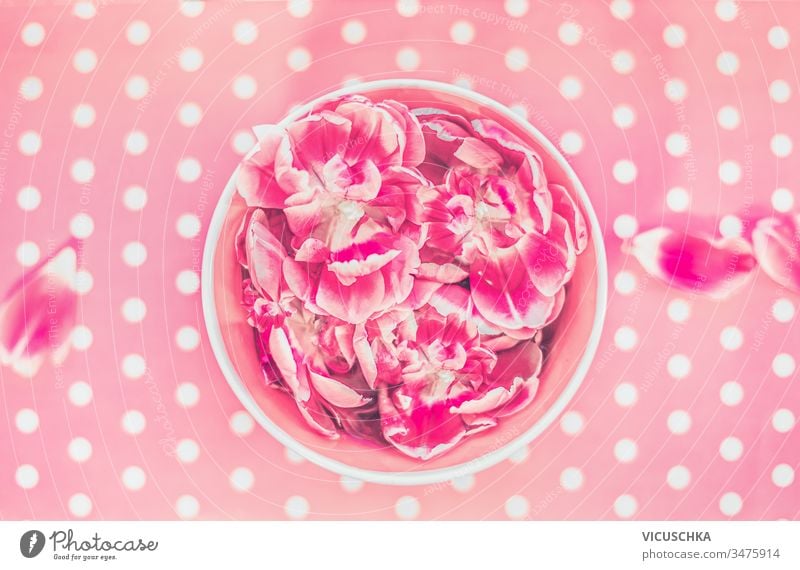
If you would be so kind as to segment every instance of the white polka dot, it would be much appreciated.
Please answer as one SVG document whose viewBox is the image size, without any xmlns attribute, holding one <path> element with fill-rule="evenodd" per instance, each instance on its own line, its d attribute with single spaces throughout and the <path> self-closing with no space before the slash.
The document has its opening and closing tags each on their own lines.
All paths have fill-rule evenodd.
<svg viewBox="0 0 800 570">
<path fill-rule="evenodd" d="M 738 162 L 731 160 L 725 160 L 719 165 L 718 173 L 720 180 L 727 185 L 735 185 L 740 181 L 742 173 L 741 167 Z"/>
<path fill-rule="evenodd" d="M 138 435 L 144 431 L 146 424 L 145 416 L 139 410 L 128 410 L 122 417 L 122 428 L 127 434 L 134 435 Z"/>
<path fill-rule="evenodd" d="M 145 189 L 140 186 L 131 186 L 126 189 L 123 195 L 123 204 L 128 210 L 135 211 L 143 210 L 147 202 L 147 194 Z"/>
<path fill-rule="evenodd" d="M 504 7 L 505 10 L 508 15 L 515 18 L 519 18 L 523 16 L 528 12 L 529 8 L 529 4 L 528 0 L 505 0 Z"/>
<path fill-rule="evenodd" d="M 688 412 L 684 410 L 676 410 L 671 412 L 667 420 L 667 425 L 670 432 L 676 435 L 681 435 L 687 433 L 691 426 L 691 418 Z"/>
<path fill-rule="evenodd" d="M 349 493 L 353 493 L 357 492 L 364 487 L 364 482 L 358 479 L 357 479 L 344 475 L 340 479 L 340 485 L 342 489 Z"/>
<path fill-rule="evenodd" d="M 192 127 L 198 125 L 202 119 L 203 113 L 202 108 L 196 103 L 192 102 L 188 102 L 181 105 L 178 114 L 178 119 L 181 124 L 186 127 Z"/>
<path fill-rule="evenodd" d="M 199 289 L 200 284 L 200 280 L 197 272 L 190 270 L 183 270 L 176 276 L 176 288 L 181 294 L 188 295 L 196 293 Z"/>
<path fill-rule="evenodd" d="M 286 459 L 289 463 L 296 464 L 301 464 L 305 462 L 305 458 L 293 450 L 288 448 L 284 448 L 284 454 Z"/>
<path fill-rule="evenodd" d="M 736 492 L 729 492 L 722 495 L 719 504 L 720 510 L 724 516 L 733 516 L 739 513 L 742 507 L 742 499 Z"/>
<path fill-rule="evenodd" d="M 676 465 L 669 469 L 666 480 L 669 487 L 675 490 L 683 490 L 691 483 L 691 474 L 688 468 L 682 465 Z"/>
<path fill-rule="evenodd" d="M 307 16 L 311 13 L 313 5 L 311 0 L 289 0 L 287 3 L 287 10 L 290 15 L 296 18 L 302 18 Z"/>
<path fill-rule="evenodd" d="M 23 28 L 21 32 L 21 37 L 22 41 L 26 46 L 35 47 L 39 45 L 44 41 L 46 34 L 44 27 L 39 22 L 28 22 Z"/>
<path fill-rule="evenodd" d="M 83 381 L 77 381 L 71 385 L 68 391 L 68 397 L 70 401 L 74 406 L 81 407 L 87 406 L 91 402 L 93 395 L 93 391 L 90 385 Z"/>
<path fill-rule="evenodd" d="M 196 158 L 191 157 L 187 157 L 180 160 L 178 164 L 177 171 L 178 178 L 182 181 L 188 183 L 194 182 L 199 179 L 202 173 L 202 167 L 200 163 Z"/>
<path fill-rule="evenodd" d="M 721 442 L 719 450 L 720 455 L 725 461 L 734 462 L 741 458 L 744 450 L 744 446 L 740 439 L 732 436 L 726 438 Z"/>
<path fill-rule="evenodd" d="M 767 36 L 769 44 L 776 49 L 785 49 L 790 44 L 790 36 L 788 30 L 782 26 L 773 26 L 768 32 Z"/>
<path fill-rule="evenodd" d="M 135 20 L 129 24 L 126 30 L 126 37 L 129 43 L 135 46 L 140 46 L 146 43 L 150 37 L 151 31 L 149 26 L 146 22 L 139 20 Z"/>
<path fill-rule="evenodd" d="M 507 51 L 505 55 L 505 64 L 508 69 L 515 72 L 519 72 L 527 68 L 529 64 L 529 56 L 526 50 L 520 47 L 513 47 Z"/>
<path fill-rule="evenodd" d="M 449 482 L 456 491 L 460 492 L 465 493 L 469 491 L 474 487 L 475 481 L 475 477 L 472 475 L 464 475 L 455 478 Z"/>
<path fill-rule="evenodd" d="M 201 232 L 201 224 L 200 219 L 195 214 L 183 214 L 177 219 L 176 226 L 177 233 L 184 238 L 190 239 L 195 237 Z"/>
<path fill-rule="evenodd" d="M 786 433 L 792 430 L 795 424 L 795 417 L 792 411 L 788 409 L 782 408 L 775 412 L 772 417 L 772 425 L 774 429 L 780 433 Z"/>
<path fill-rule="evenodd" d="M 232 89 L 235 96 L 240 99 L 245 100 L 251 99 L 257 92 L 258 86 L 256 80 L 250 75 L 244 74 L 236 77 L 232 84 Z"/>
<path fill-rule="evenodd" d="M 82 48 L 76 52 L 73 58 L 73 68 L 80 73 L 87 74 L 92 72 L 95 68 L 97 64 L 97 57 L 94 51 L 88 48 Z"/>
<path fill-rule="evenodd" d="M 80 0 L 74 4 L 72 14 L 80 19 L 89 20 L 95 16 L 97 11 L 94 0 Z"/>
<path fill-rule="evenodd" d="M 79 325 L 73 328 L 71 335 L 71 341 L 74 349 L 80 351 L 85 351 L 93 344 L 93 333 L 86 325 Z"/>
<path fill-rule="evenodd" d="M 68 454 L 71 459 L 76 462 L 81 463 L 88 461 L 91 457 L 92 453 L 92 445 L 90 441 L 83 437 L 76 437 L 69 442 L 68 449 Z"/>
<path fill-rule="evenodd" d="M 625 21 L 631 18 L 634 12 L 634 4 L 629 0 L 612 0 L 609 6 L 612 16 L 616 19 Z"/>
<path fill-rule="evenodd" d="M 242 130 L 236 133 L 235 133 L 232 139 L 232 146 L 235 152 L 240 155 L 245 155 L 254 147 L 257 141 L 252 133 L 246 130 Z"/>
<path fill-rule="evenodd" d="M 76 238 L 81 239 L 85 239 L 91 236 L 94 230 L 94 222 L 91 216 L 86 213 L 77 213 L 70 221 L 70 233 Z"/>
<path fill-rule="evenodd" d="M 729 381 L 722 385 L 720 392 L 720 399 L 724 405 L 731 407 L 740 404 L 744 396 L 744 391 L 741 384 L 735 381 Z"/>
<path fill-rule="evenodd" d="M 576 467 L 568 467 L 561 472 L 560 479 L 560 483 L 563 488 L 568 491 L 575 491 L 581 488 L 584 482 L 584 476 L 581 470 Z"/>
<path fill-rule="evenodd" d="M 298 47 L 292 49 L 287 55 L 287 64 L 290 69 L 297 72 L 304 71 L 309 68 L 312 62 L 312 56 L 308 49 L 302 47 Z"/>
<path fill-rule="evenodd" d="M 665 82 L 664 87 L 664 93 L 666 98 L 670 101 L 676 103 L 682 102 L 687 97 L 688 91 L 686 83 L 682 80 L 677 78 L 673 78 Z"/>
<path fill-rule="evenodd" d="M 148 139 L 145 133 L 138 131 L 132 131 L 125 137 L 125 149 L 127 153 L 134 156 L 138 156 L 144 153 L 148 146 Z"/>
<path fill-rule="evenodd" d="M 688 137 L 682 133 L 675 132 L 668 135 L 665 142 L 665 148 L 670 155 L 676 157 L 680 157 L 686 154 L 690 148 L 690 142 Z"/>
<path fill-rule="evenodd" d="M 581 152 L 584 144 L 583 137 L 578 132 L 572 131 L 566 131 L 561 136 L 559 145 L 565 154 L 575 155 Z"/>
<path fill-rule="evenodd" d="M 744 337 L 741 329 L 735 326 L 728 326 L 721 330 L 720 339 L 720 343 L 723 349 L 730 351 L 738 350 L 742 345 L 744 341 Z"/>
<path fill-rule="evenodd" d="M 188 382 L 183 382 L 176 388 L 175 397 L 176 400 L 179 405 L 184 408 L 190 408 L 196 406 L 199 401 L 200 395 L 199 388 L 194 383 Z"/>
<path fill-rule="evenodd" d="M 769 88 L 769 93 L 772 100 L 777 103 L 785 103 L 791 98 L 791 88 L 785 80 L 778 79 L 771 82 Z"/>
<path fill-rule="evenodd" d="M 200 448 L 196 441 L 189 439 L 182 439 L 177 444 L 175 450 L 178 460 L 183 463 L 192 463 L 196 461 L 200 454 Z"/>
<path fill-rule="evenodd" d="M 615 179 L 618 182 L 622 184 L 630 184 L 636 179 L 637 173 L 637 167 L 631 160 L 623 159 L 616 162 L 613 167 L 613 175 Z"/>
<path fill-rule="evenodd" d="M 558 33 L 559 40 L 566 45 L 571 46 L 577 45 L 581 41 L 583 33 L 582 25 L 570 20 L 565 21 L 559 26 Z"/>
<path fill-rule="evenodd" d="M 626 295 L 630 294 L 637 289 L 637 280 L 633 273 L 626 271 L 621 271 L 615 276 L 614 283 L 615 290 L 621 294 Z"/>
<path fill-rule="evenodd" d="M 183 495 L 178 498 L 175 508 L 180 518 L 185 519 L 190 519 L 194 518 L 198 515 L 200 507 L 198 500 L 193 495 Z"/>
<path fill-rule="evenodd" d="M 122 314 L 125 321 L 132 323 L 140 322 L 145 318 L 147 311 L 147 307 L 145 303 L 141 298 L 135 297 L 131 297 L 124 301 L 121 307 Z"/>
<path fill-rule="evenodd" d="M 89 159 L 85 158 L 81 158 L 75 161 L 74 161 L 71 167 L 71 177 L 75 182 L 83 184 L 91 182 L 93 180 L 95 173 L 95 168 L 94 163 Z"/>
<path fill-rule="evenodd" d="M 772 309 L 772 315 L 778 322 L 785 323 L 789 322 L 794 318 L 796 309 L 792 301 L 786 298 L 781 298 L 774 303 Z"/>
<path fill-rule="evenodd" d="M 788 135 L 781 133 L 774 135 L 771 139 L 770 144 L 770 148 L 772 152 L 776 157 L 783 158 L 790 155 L 793 148 L 793 144 L 791 139 Z"/>
<path fill-rule="evenodd" d="M 188 351 L 194 350 L 199 346 L 201 338 L 197 329 L 190 326 L 183 326 L 176 332 L 176 344 L 181 350 Z"/>
<path fill-rule="evenodd" d="M 28 156 L 34 156 L 41 150 L 42 142 L 41 136 L 36 131 L 28 131 L 22 132 L 18 140 L 18 148 L 21 154 Z"/>
<path fill-rule="evenodd" d="M 20 95 L 27 101 L 33 101 L 38 99 L 42 95 L 44 87 L 41 79 L 35 76 L 27 76 L 21 82 L 19 90 Z"/>
<path fill-rule="evenodd" d="M 638 451 L 638 446 L 634 440 L 627 438 L 619 440 L 615 445 L 614 450 L 614 455 L 617 460 L 622 463 L 629 463 L 636 459 Z"/>
<path fill-rule="evenodd" d="M 678 212 L 684 212 L 688 210 L 691 204 L 691 198 L 687 190 L 682 187 L 673 187 L 667 192 L 666 199 L 667 206 L 671 211 Z"/>
<path fill-rule="evenodd" d="M 577 77 L 571 76 L 566 76 L 559 82 L 559 93 L 567 100 L 575 100 L 581 97 L 583 90 L 582 82 Z"/>
<path fill-rule="evenodd" d="M 718 0 L 715 6 L 715 13 L 719 19 L 725 22 L 730 22 L 736 19 L 738 12 L 738 3 L 734 0 Z"/>
<path fill-rule="evenodd" d="M 621 239 L 625 239 L 633 237 L 638 232 L 638 222 L 634 216 L 627 214 L 622 214 L 616 218 L 613 224 L 614 233 Z"/>
<path fill-rule="evenodd" d="M 583 416 L 579 413 L 574 411 L 569 411 L 562 416 L 560 424 L 563 431 L 568 435 L 578 435 L 583 430 L 584 424 Z"/>
<path fill-rule="evenodd" d="M 635 67 L 636 62 L 632 53 L 626 50 L 619 50 L 612 55 L 611 64 L 615 72 L 625 75 L 632 73 Z"/>
<path fill-rule="evenodd" d="M 612 120 L 617 127 L 621 129 L 627 129 L 633 126 L 636 120 L 636 114 L 634 110 L 630 105 L 622 104 L 614 107 L 612 115 Z"/>
<path fill-rule="evenodd" d="M 17 246 L 16 255 L 17 260 L 23 267 L 29 267 L 34 265 L 40 260 L 40 250 L 37 244 L 31 241 L 24 241 Z"/>
<path fill-rule="evenodd" d="M 614 393 L 614 397 L 617 404 L 622 407 L 631 407 L 638 401 L 638 393 L 637 389 L 633 384 L 627 383 L 622 383 L 617 386 Z"/>
<path fill-rule="evenodd" d="M 229 479 L 231 485 L 234 490 L 240 492 L 246 492 L 250 490 L 254 484 L 255 480 L 253 472 L 249 469 L 245 467 L 237 467 L 232 472 Z"/>
<path fill-rule="evenodd" d="M 181 69 L 187 72 L 193 72 L 198 70 L 202 67 L 204 59 L 202 51 L 196 47 L 185 47 L 180 53 L 178 57 L 178 64 Z"/>
<path fill-rule="evenodd" d="M 147 478 L 146 474 L 142 468 L 136 465 L 127 467 L 123 470 L 121 478 L 124 486 L 131 491 L 136 491 L 142 489 L 146 483 Z"/>
<path fill-rule="evenodd" d="M 723 129 L 732 130 L 737 129 L 741 122 L 739 111 L 734 107 L 730 105 L 725 105 L 718 110 L 717 115 L 717 122 Z"/>
<path fill-rule="evenodd" d="M 33 410 L 29 408 L 23 408 L 18 411 L 15 417 L 15 425 L 18 431 L 24 434 L 30 434 L 35 432 L 39 426 L 39 418 L 37 413 Z"/>
<path fill-rule="evenodd" d="M 736 237 L 741 235 L 743 230 L 743 222 L 738 216 L 732 215 L 726 215 L 720 220 L 719 229 L 723 237 Z"/>
<path fill-rule="evenodd" d="M 529 451 L 528 447 L 523 445 L 515 451 L 509 456 L 509 461 L 513 464 L 518 465 L 524 463 L 528 459 L 529 455 Z"/>
<path fill-rule="evenodd" d="M 125 88 L 126 95 L 133 100 L 140 100 L 147 96 L 149 89 L 149 82 L 145 77 L 138 75 L 134 75 L 129 78 L 126 83 Z"/>
<path fill-rule="evenodd" d="M 251 415 L 245 411 L 238 411 L 233 413 L 230 419 L 230 425 L 232 432 L 238 436 L 243 437 L 251 433 L 255 427 L 255 423 Z"/>
<path fill-rule="evenodd" d="M 146 372 L 147 366 L 144 358 L 138 354 L 133 353 L 125 356 L 122 360 L 121 366 L 123 374 L 129 378 L 134 379 L 142 377 Z"/>
<path fill-rule="evenodd" d="M 678 24 L 670 24 L 664 28 L 663 34 L 663 39 L 666 45 L 671 48 L 679 48 L 684 46 L 686 42 L 687 36 L 685 28 Z"/>
<path fill-rule="evenodd" d="M 794 198 L 792 192 L 787 188 L 778 188 L 771 194 L 771 203 L 773 208 L 777 211 L 783 213 L 788 213 L 794 208 Z"/>
<path fill-rule="evenodd" d="M 505 501 L 505 512 L 508 518 L 517 520 L 524 519 L 528 514 L 530 509 L 528 500 L 524 497 L 519 495 L 514 495 Z"/>
<path fill-rule="evenodd" d="M 24 211 L 33 211 L 37 209 L 41 203 L 41 193 L 36 187 L 30 186 L 26 186 L 21 188 L 17 195 L 17 201 L 18 207 Z"/>
<path fill-rule="evenodd" d="M 290 496 L 287 500 L 284 506 L 284 510 L 287 516 L 292 519 L 303 519 L 308 515 L 310 508 L 309 502 L 305 497 L 299 496 Z"/>
<path fill-rule="evenodd" d="M 87 517 L 91 513 L 93 505 L 91 499 L 86 494 L 78 493 L 70 497 L 68 504 L 69 511 L 76 517 L 81 518 Z"/>
<path fill-rule="evenodd" d="M 780 353 L 774 357 L 772 364 L 773 373 L 780 378 L 788 378 L 795 372 L 796 366 L 795 360 L 792 355 L 785 353 Z"/>
<path fill-rule="evenodd" d="M 73 286 L 75 291 L 82 295 L 89 293 L 92 290 L 94 281 L 91 273 L 85 270 L 77 270 Z"/>
<path fill-rule="evenodd" d="M 133 241 L 125 245 L 122 252 L 123 261 L 130 267 L 139 267 L 147 260 L 147 251 L 145 246 L 141 242 Z"/>
<path fill-rule="evenodd" d="M 772 470 L 772 480 L 775 485 L 781 488 L 789 487 L 794 482 L 795 476 L 795 471 L 789 464 L 779 464 Z"/>
<path fill-rule="evenodd" d="M 625 494 L 620 496 L 615 500 L 613 508 L 616 515 L 621 518 L 631 518 L 636 513 L 638 506 L 636 499 L 633 496 Z"/>
<path fill-rule="evenodd" d="M 257 40 L 259 33 L 258 27 L 252 20 L 246 19 L 236 22 L 233 29 L 233 37 L 235 42 L 240 45 L 248 45 L 252 44 Z"/>
<path fill-rule="evenodd" d="M 631 327 L 627 326 L 623 326 L 618 328 L 614 336 L 614 340 L 616 347 L 623 351 L 630 351 L 638 344 L 638 333 Z"/>
<path fill-rule="evenodd" d="M 367 31 L 366 27 L 362 21 L 357 19 L 353 20 L 349 20 L 342 25 L 341 34 L 342 39 L 347 43 L 353 45 L 363 42 L 366 37 Z M 451 37 L 452 35 L 452 28 L 451 30 Z M 458 24 L 454 24 L 455 27 Z"/>
<path fill-rule="evenodd" d="M 73 108 L 72 119 L 74 124 L 80 128 L 88 128 L 95 122 L 96 114 L 93 106 L 87 103 L 82 103 Z"/>
<path fill-rule="evenodd" d="M 719 72 L 724 75 L 729 76 L 736 74 L 740 66 L 740 62 L 738 57 L 735 53 L 728 51 L 723 51 L 717 56 L 716 65 Z"/>
<path fill-rule="evenodd" d="M 39 474 L 37 469 L 33 465 L 27 464 L 23 464 L 18 467 L 15 474 L 15 481 L 19 487 L 26 490 L 34 488 L 39 483 Z"/>
</svg>

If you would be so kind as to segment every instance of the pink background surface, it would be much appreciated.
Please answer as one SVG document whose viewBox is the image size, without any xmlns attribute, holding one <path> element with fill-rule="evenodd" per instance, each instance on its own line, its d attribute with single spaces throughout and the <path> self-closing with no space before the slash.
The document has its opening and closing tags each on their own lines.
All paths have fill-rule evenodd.
<svg viewBox="0 0 800 570">
<path fill-rule="evenodd" d="M 727 235 L 746 230 L 755 214 L 794 209 L 799 169 L 790 142 L 799 141 L 797 51 L 800 5 L 790 3 L 674 2 L 576 2 L 512 1 L 439 4 L 408 2 L 190 2 L 6 2 L 0 10 L 0 244 L 0 291 L 8 288 L 28 264 L 73 233 L 85 238 L 78 258 L 84 273 L 75 348 L 62 367 L 46 366 L 31 380 L 0 368 L 0 518 L 204 518 L 645 519 L 800 519 L 800 435 L 794 425 L 800 406 L 796 361 L 800 356 L 795 295 L 759 274 L 732 298 L 721 303 L 674 291 L 648 277 L 620 246 L 634 231 L 664 224 Z M 214 204 L 240 157 L 253 142 L 248 126 L 280 119 L 291 106 L 353 80 L 415 76 L 469 86 L 525 114 L 542 132 L 563 147 L 594 203 L 606 239 L 612 280 L 606 328 L 592 370 L 561 420 L 514 460 L 451 483 L 401 489 L 342 479 L 288 453 L 248 418 L 218 370 L 204 331 L 197 282 L 202 244 Z M 685 34 L 663 33 L 669 23 L 679 25 Z"/>
</svg>

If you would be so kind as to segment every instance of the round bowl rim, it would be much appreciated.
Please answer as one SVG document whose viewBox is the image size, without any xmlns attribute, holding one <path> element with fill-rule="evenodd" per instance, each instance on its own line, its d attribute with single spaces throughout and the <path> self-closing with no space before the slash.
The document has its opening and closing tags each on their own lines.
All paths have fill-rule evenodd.
<svg viewBox="0 0 800 570">
<path fill-rule="evenodd" d="M 220 324 L 217 318 L 213 274 L 216 249 L 230 204 L 236 191 L 235 182 L 238 166 L 234 171 L 214 209 L 204 245 L 201 269 L 201 300 L 206 329 L 215 358 L 232 390 L 245 408 L 264 429 L 286 447 L 308 460 L 332 472 L 367 482 L 392 485 L 419 485 L 445 482 L 456 477 L 480 472 L 508 458 L 521 448 L 536 439 L 563 411 L 574 396 L 587 374 L 598 347 L 606 313 L 608 269 L 603 237 L 595 211 L 578 176 L 552 142 L 530 123 L 490 97 L 450 84 L 435 81 L 414 79 L 386 79 L 361 83 L 326 93 L 293 110 L 277 124 L 285 125 L 300 118 L 321 101 L 347 95 L 389 89 L 426 89 L 460 97 L 490 108 L 518 126 L 534 139 L 555 162 L 569 180 L 579 198 L 589 222 L 596 259 L 597 289 L 595 313 L 589 338 L 575 371 L 554 402 L 530 428 L 501 447 L 469 461 L 443 468 L 398 472 L 368 470 L 343 463 L 308 448 L 296 440 L 268 417 L 253 398 L 239 376 L 225 347 Z"/>
</svg>

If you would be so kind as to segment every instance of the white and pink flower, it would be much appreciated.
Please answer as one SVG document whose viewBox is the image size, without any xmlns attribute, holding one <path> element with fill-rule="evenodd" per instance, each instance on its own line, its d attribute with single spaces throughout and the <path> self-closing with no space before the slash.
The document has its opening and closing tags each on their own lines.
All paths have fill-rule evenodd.
<svg viewBox="0 0 800 570">
<path fill-rule="evenodd" d="M 286 126 L 269 125 L 256 128 L 260 143 L 241 164 L 236 186 L 249 207 L 236 245 L 245 272 L 243 301 L 256 337 L 266 384 L 289 392 L 307 422 L 322 435 L 337 437 L 342 432 L 395 447 L 408 456 L 425 460 L 447 451 L 471 434 L 493 427 L 506 415 L 524 407 L 535 397 L 543 355 L 538 343 L 541 329 L 556 319 L 564 303 L 565 289 L 589 236 L 582 214 L 563 187 L 548 183 L 540 159 L 520 139 L 496 123 L 433 110 L 414 110 L 394 101 L 373 102 L 362 96 L 348 96 L 314 107 L 308 115 Z"/>
</svg>

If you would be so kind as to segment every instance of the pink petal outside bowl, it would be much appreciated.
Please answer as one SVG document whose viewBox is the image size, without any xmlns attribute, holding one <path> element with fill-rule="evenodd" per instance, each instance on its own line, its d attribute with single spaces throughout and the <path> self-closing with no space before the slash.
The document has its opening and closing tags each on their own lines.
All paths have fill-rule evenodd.
<svg viewBox="0 0 800 570">
<path fill-rule="evenodd" d="M 506 459 L 539 436 L 561 413 L 575 394 L 586 375 L 597 349 L 606 311 L 607 269 L 604 245 L 598 221 L 584 188 L 569 164 L 552 143 L 533 126 L 506 107 L 487 97 L 449 84 L 423 80 L 400 79 L 367 82 L 326 94 L 290 113 L 281 123 L 285 125 L 301 117 L 321 101 L 347 94 L 361 93 L 376 99 L 393 98 L 412 107 L 435 107 L 496 120 L 525 140 L 542 158 L 548 180 L 563 185 L 581 207 L 589 223 L 591 233 L 588 248 L 579 257 L 574 275 L 568 286 L 566 302 L 561 315 L 553 325 L 554 335 L 540 378 L 539 392 L 532 404 L 515 415 L 505 418 L 494 428 L 472 436 L 448 452 L 425 462 L 406 457 L 390 446 L 382 447 L 343 435 L 339 440 L 329 440 L 318 435 L 309 428 L 288 395 L 265 387 L 251 327 L 247 323 L 241 303 L 241 272 L 235 254 L 235 237 L 246 206 L 235 190 L 235 172 L 219 200 L 212 217 L 203 252 L 201 287 L 203 309 L 207 331 L 217 361 L 231 388 L 247 410 L 263 428 L 285 446 L 313 463 L 338 474 L 369 482 L 396 485 L 432 484 L 482 471 Z"/>
</svg>

